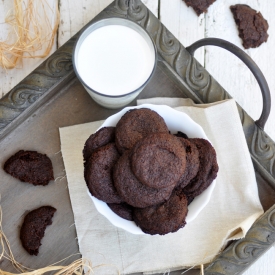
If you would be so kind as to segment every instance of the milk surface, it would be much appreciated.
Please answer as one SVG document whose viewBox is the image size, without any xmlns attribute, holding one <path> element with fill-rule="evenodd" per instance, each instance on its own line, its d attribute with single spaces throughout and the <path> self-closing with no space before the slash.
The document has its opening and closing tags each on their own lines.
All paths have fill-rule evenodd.
<svg viewBox="0 0 275 275">
<path fill-rule="evenodd" d="M 149 77 L 153 70 L 155 58 L 154 50 L 149 46 L 145 39 L 136 31 L 124 26 L 118 25 L 109 25 L 97 29 L 87 36 L 81 45 L 77 57 L 77 69 L 79 74 L 85 83 L 92 89 L 100 93 L 108 95 L 122 95 L 133 91 L 139 88 Z"/>
</svg>

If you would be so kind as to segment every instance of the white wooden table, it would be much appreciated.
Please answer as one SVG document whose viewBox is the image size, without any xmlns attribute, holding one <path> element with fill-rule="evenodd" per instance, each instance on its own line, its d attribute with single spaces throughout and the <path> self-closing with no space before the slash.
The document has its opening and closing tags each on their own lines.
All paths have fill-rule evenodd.
<svg viewBox="0 0 275 275">
<path fill-rule="evenodd" d="M 245 0 L 218 0 L 211 6 L 206 14 L 203 14 L 198 17 L 192 9 L 187 7 L 182 0 L 142 0 L 146 5 L 181 42 L 186 47 L 198 40 L 205 37 L 215 37 L 225 39 L 235 44 L 243 49 L 241 41 L 231 13 L 229 7 L 232 5 L 240 3 L 249 5 L 253 8 L 260 11 L 268 21 L 269 25 L 269 37 L 268 41 L 256 49 L 252 49 L 246 50 L 246 53 L 251 56 L 263 72 L 270 87 L 272 102 L 271 114 L 264 130 L 275 140 L 275 79 L 274 75 L 275 71 L 274 57 L 275 43 L 275 6 L 273 1 Z M 260 90 L 256 81 L 245 65 L 230 53 L 216 47 L 206 47 L 197 51 L 195 56 L 225 89 L 229 92 L 248 113 L 255 121 L 260 115 L 262 107 L 262 99 Z M 60 25 L 56 38 L 56 42 L 52 48 L 52 52 L 62 45 L 104 8 L 114 0 L 47 0 L 54 9 L 58 3 L 60 11 Z M 18 68 L 7 71 L 0 68 L 0 97 L 4 95 L 44 60 L 39 59 L 27 59 Z M 275 245 L 243 274 L 247 275 L 275 275 Z M 4 22 L 5 16 L 8 10 L 12 8 L 13 1 L 9 0 L 2 0 L 0 3 L 0 23 Z M 0 24 L 0 41 L 3 41 L 6 37 L 8 30 L 6 24 Z"/>
</svg>

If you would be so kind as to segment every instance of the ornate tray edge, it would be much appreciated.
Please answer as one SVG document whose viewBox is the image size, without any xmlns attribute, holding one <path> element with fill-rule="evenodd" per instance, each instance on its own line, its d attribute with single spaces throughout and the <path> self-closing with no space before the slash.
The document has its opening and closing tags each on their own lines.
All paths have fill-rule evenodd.
<svg viewBox="0 0 275 275">
<path fill-rule="evenodd" d="M 115 0 L 102 12 L 89 23 L 91 23 L 103 18 L 115 16 L 129 18 L 144 27 L 149 33 L 155 42 L 160 56 L 189 87 L 195 98 L 199 98 L 201 102 L 209 103 L 226 99 L 231 97 L 220 85 L 188 52 L 180 43 L 147 8 L 140 0 Z M 24 79 L 6 95 L 0 99 L 0 139 L 13 130 L 24 116 L 42 104 L 51 94 L 74 77 L 71 58 L 73 47 L 80 31 Z M 233 243 L 214 260 L 205 270 L 205 275 L 240 274 L 275 243 L 275 206 L 272 206 L 252 227 L 245 238 Z M 274 190 L 275 188 L 275 144 L 265 132 L 258 127 L 242 108 L 238 106 L 240 116 L 247 142 L 256 171 L 261 174 Z"/>
</svg>

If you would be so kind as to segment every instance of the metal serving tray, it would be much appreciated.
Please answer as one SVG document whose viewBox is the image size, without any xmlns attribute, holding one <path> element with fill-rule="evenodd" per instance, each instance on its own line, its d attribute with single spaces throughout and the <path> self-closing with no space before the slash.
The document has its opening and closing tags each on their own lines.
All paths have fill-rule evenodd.
<svg viewBox="0 0 275 275">
<path fill-rule="evenodd" d="M 75 76 L 72 65 L 72 51 L 79 32 L 0 100 L 0 137 L 1 167 L 9 157 L 20 149 L 29 150 L 36 150 L 46 154 L 52 159 L 56 181 L 44 187 L 21 183 L 8 175 L 0 168 L 0 182 L 1 204 L 3 215 L 3 229 L 9 241 L 16 260 L 25 266 L 35 269 L 54 263 L 71 255 L 76 254 L 61 263 L 65 265 L 80 257 L 78 249 L 73 217 L 62 158 L 60 151 L 59 127 L 84 123 L 104 119 L 118 111 L 105 109 L 96 104 L 89 96 Z M 109 17 L 123 17 L 128 18 L 138 23 L 146 29 L 156 43 L 159 58 L 156 71 L 153 78 L 138 98 L 162 97 L 187 97 L 192 99 L 197 103 L 208 103 L 230 98 L 230 96 L 215 80 L 189 53 L 179 42 L 139 0 L 116 0 L 90 22 Z M 205 270 L 205 275 L 216 274 L 240 274 L 263 254 L 275 241 L 275 144 L 262 129 L 265 124 L 261 122 L 256 124 L 240 106 L 239 108 L 240 117 L 256 173 L 260 197 L 265 213 L 251 228 L 244 239 L 231 243 Z M 54 226 L 48 227 L 38 257 L 31 256 L 22 248 L 19 238 L 19 230 L 26 212 L 42 205 L 52 205 L 58 209 L 54 218 Z M 10 262 L 3 259 L 0 263 L 0 269 L 7 271 L 15 271 Z M 185 274 L 199 274 L 199 270 L 191 270 Z M 269 102 L 264 102 L 265 107 Z"/>
</svg>

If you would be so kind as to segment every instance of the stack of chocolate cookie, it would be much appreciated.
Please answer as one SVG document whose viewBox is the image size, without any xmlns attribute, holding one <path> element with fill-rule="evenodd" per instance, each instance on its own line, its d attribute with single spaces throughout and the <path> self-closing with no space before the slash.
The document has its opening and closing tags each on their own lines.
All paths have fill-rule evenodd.
<svg viewBox="0 0 275 275">
<path fill-rule="evenodd" d="M 90 136 L 86 142 L 83 150 L 84 162 L 84 176 L 90 193 L 97 198 L 107 203 L 114 212 L 125 219 L 132 220 L 146 233 L 163 235 L 171 232 L 175 232 L 185 225 L 185 220 L 188 210 L 187 206 L 193 199 L 204 191 L 216 177 L 218 170 L 215 150 L 207 140 L 196 138 L 192 139 L 181 133 L 174 135 L 170 133 L 162 117 L 150 109 L 143 108 L 141 109 L 133 109 L 124 114 L 115 127 L 105 127 Z"/>
</svg>

